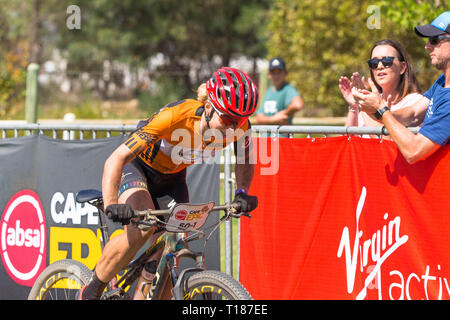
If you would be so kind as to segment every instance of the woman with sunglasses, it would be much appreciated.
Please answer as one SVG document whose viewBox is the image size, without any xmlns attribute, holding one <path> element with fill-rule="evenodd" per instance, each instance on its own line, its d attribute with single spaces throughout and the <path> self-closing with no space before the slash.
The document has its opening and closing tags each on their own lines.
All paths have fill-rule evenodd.
<svg viewBox="0 0 450 320">
<path fill-rule="evenodd" d="M 391 110 L 397 110 L 413 104 L 420 100 L 422 97 L 420 88 L 415 76 L 410 59 L 406 51 L 402 45 L 396 41 L 389 39 L 385 39 L 375 43 L 371 51 L 371 57 L 368 61 L 371 79 L 381 93 L 384 101 L 387 101 L 389 96 L 392 101 Z M 339 79 L 339 87 L 344 98 L 350 106 L 345 125 L 348 126 L 382 126 L 364 112 L 360 111 L 358 106 L 352 94 L 351 88 L 354 87 L 361 89 L 366 87 L 364 78 L 360 78 L 359 73 L 354 73 L 351 78 L 351 82 L 346 76 Z"/>
<path fill-rule="evenodd" d="M 432 65 L 442 73 L 431 87 L 426 91 L 418 102 L 411 106 L 394 111 L 390 108 L 390 104 L 384 101 L 373 81 L 369 81 L 371 91 L 352 88 L 353 95 L 363 110 L 382 123 L 388 131 L 390 136 L 408 163 L 414 163 L 430 156 L 442 147 L 450 144 L 450 10 L 441 14 L 429 24 L 415 27 L 415 31 L 417 35 L 428 39 L 425 48 L 429 53 Z M 410 131 L 408 127 L 416 126 L 422 123 L 417 135 Z"/>
<path fill-rule="evenodd" d="M 91 282 L 81 289 L 79 299 L 99 299 L 107 284 L 117 272 L 127 265 L 147 240 L 154 241 L 158 232 L 154 227 L 144 230 L 131 224 L 132 210 L 140 210 L 158 208 L 157 197 L 168 196 L 177 203 L 189 203 L 189 195 L 186 183 L 186 168 L 194 163 L 213 157 L 217 150 L 221 150 L 229 144 L 234 142 L 237 159 L 235 169 L 237 187 L 234 202 L 240 204 L 241 212 L 250 212 L 257 207 L 257 197 L 246 194 L 253 177 L 254 165 L 250 163 L 251 139 L 249 118 L 257 108 L 258 98 L 257 88 L 248 75 L 235 68 L 222 67 L 204 84 L 199 87 L 196 100 L 187 99 L 168 104 L 150 118 L 140 123 L 136 131 L 130 134 L 127 140 L 114 151 L 105 163 L 102 184 L 105 212 L 111 220 L 124 223 L 124 233 L 112 238 L 105 247 L 102 255 L 95 268 Z M 136 299 L 143 298 L 140 290 L 136 290 Z"/>
</svg>

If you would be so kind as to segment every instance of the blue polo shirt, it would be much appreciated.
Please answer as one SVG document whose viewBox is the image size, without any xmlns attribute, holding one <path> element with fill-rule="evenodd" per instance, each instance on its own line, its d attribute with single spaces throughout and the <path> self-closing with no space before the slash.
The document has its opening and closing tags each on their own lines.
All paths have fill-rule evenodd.
<svg viewBox="0 0 450 320">
<path fill-rule="evenodd" d="M 442 74 L 424 95 L 426 97 L 430 100 L 425 118 L 422 126 L 419 132 L 434 142 L 442 146 L 450 144 L 450 88 L 445 88 L 445 76 Z"/>
</svg>

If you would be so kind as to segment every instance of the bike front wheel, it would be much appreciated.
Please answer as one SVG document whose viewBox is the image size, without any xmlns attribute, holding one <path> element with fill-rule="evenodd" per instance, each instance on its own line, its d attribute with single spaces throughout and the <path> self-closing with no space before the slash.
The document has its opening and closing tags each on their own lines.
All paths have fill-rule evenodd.
<svg viewBox="0 0 450 320">
<path fill-rule="evenodd" d="M 209 270 L 207 271 L 202 271 L 194 274 L 188 278 L 184 292 L 184 299 L 187 300 L 252 300 L 252 297 L 242 284 L 229 275 L 223 273 L 218 271 Z"/>
<path fill-rule="evenodd" d="M 28 300 L 73 300 L 77 299 L 80 289 L 90 281 L 92 273 L 92 271 L 79 261 L 68 259 L 63 259 L 55 262 L 46 267 L 37 279 L 29 293 Z"/>
</svg>

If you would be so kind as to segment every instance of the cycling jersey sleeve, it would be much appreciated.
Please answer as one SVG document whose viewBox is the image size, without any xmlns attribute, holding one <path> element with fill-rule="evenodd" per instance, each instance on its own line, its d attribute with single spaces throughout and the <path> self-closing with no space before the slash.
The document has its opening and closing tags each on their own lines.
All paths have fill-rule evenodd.
<svg viewBox="0 0 450 320">
<path fill-rule="evenodd" d="M 170 109 L 164 109 L 159 112 L 146 121 L 146 123 L 130 135 L 130 137 L 123 143 L 137 156 L 146 149 L 152 147 L 157 141 L 161 139 L 167 129 L 171 127 L 172 121 L 172 113 Z"/>
</svg>

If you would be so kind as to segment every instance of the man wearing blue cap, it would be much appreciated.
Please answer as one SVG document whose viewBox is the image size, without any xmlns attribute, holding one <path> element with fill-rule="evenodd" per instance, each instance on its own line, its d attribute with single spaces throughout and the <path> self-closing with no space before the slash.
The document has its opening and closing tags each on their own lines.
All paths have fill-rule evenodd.
<svg viewBox="0 0 450 320">
<path fill-rule="evenodd" d="M 258 124 L 269 125 L 285 125 L 292 124 L 292 119 L 295 113 L 303 108 L 303 101 L 295 87 L 287 82 L 287 76 L 288 72 L 284 60 L 280 57 L 274 57 L 269 62 L 269 71 L 268 76 L 272 84 L 268 89 L 261 104 L 261 105 L 256 114 L 256 121 Z"/>
<path fill-rule="evenodd" d="M 424 159 L 432 154 L 442 146 L 450 144 L 450 10 L 439 15 L 431 24 L 415 27 L 415 31 L 418 36 L 429 38 L 425 48 L 429 53 L 432 65 L 443 73 L 415 105 L 391 112 L 388 105 L 384 105 L 380 95 L 373 82 L 368 79 L 373 92 L 352 88 L 352 92 L 355 98 L 359 103 L 362 110 L 370 114 L 383 123 L 392 138 L 407 161 L 411 163 Z M 408 130 L 407 126 L 417 126 L 422 120 L 424 122 L 417 135 Z"/>
</svg>

